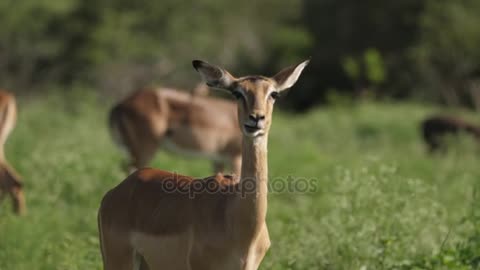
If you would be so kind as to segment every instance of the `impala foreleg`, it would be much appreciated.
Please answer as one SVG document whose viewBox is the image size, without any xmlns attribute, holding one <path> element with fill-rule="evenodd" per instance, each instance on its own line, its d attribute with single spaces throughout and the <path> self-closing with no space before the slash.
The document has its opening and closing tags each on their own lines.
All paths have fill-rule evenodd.
<svg viewBox="0 0 480 270">
<path fill-rule="evenodd" d="M 265 225 L 259 234 L 257 240 L 253 246 L 252 246 L 248 256 L 247 259 L 244 270 L 257 270 L 259 267 L 263 259 L 271 244 L 267 227 Z"/>
<path fill-rule="evenodd" d="M 100 240 L 101 250 L 103 260 L 104 270 L 143 270 L 141 261 L 138 261 L 135 250 L 133 248 L 128 242 L 119 235 L 115 235 L 109 231 L 105 232 L 102 224 L 100 222 L 99 226 L 100 234 Z M 134 268 L 135 265 L 138 268 Z"/>
<path fill-rule="evenodd" d="M 25 214 L 26 210 L 25 196 L 24 195 L 23 190 L 21 186 L 16 186 L 15 188 L 14 186 L 10 192 L 13 204 L 13 209 L 16 214 L 21 215 Z"/>
<path fill-rule="evenodd" d="M 23 186 L 20 176 L 15 172 L 13 168 L 8 165 L 9 164 L 5 162 L 0 165 L 2 173 L 1 174 L 0 185 L 0 189 L 3 189 L 4 193 L 9 195 L 12 201 L 13 209 L 16 214 L 21 215 L 25 213 L 26 209 L 25 196 L 24 197 Z"/>
</svg>

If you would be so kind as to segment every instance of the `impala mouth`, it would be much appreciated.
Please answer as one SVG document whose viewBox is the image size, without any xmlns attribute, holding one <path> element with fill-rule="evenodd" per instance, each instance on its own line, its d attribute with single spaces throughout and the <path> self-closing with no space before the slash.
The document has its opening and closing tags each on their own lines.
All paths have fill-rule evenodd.
<svg viewBox="0 0 480 270">
<path fill-rule="evenodd" d="M 247 135 L 253 137 L 258 136 L 263 134 L 263 129 L 259 127 L 255 126 L 251 126 L 246 124 L 244 124 L 244 130 Z"/>
</svg>

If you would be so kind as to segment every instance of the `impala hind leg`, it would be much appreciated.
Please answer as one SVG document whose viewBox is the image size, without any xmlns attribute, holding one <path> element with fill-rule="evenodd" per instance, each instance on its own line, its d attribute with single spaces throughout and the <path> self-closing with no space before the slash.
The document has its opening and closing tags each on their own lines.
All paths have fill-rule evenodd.
<svg viewBox="0 0 480 270">
<path fill-rule="evenodd" d="M 242 160 L 242 156 L 240 155 L 236 155 L 238 156 L 233 157 L 232 162 L 232 168 L 233 172 L 236 176 L 240 176 Z"/>
<path fill-rule="evenodd" d="M 109 118 L 110 132 L 114 141 L 127 155 L 127 161 L 122 164 L 123 169 L 128 173 L 130 173 L 140 168 L 147 166 L 153 157 L 159 145 L 157 137 L 164 133 L 166 128 L 162 122 L 156 125 L 154 130 L 150 129 L 149 120 L 139 116 L 128 110 L 124 110 L 116 106 L 112 111 Z"/>
<path fill-rule="evenodd" d="M 154 157 L 158 147 L 158 143 L 154 141 L 145 141 L 144 145 L 132 152 L 132 155 L 130 167 L 135 169 L 139 169 L 147 166 L 151 162 Z"/>
<path fill-rule="evenodd" d="M 130 143 L 126 146 L 128 159 L 123 165 L 125 171 L 129 174 L 141 168 L 146 167 L 150 163 L 154 156 L 158 148 L 159 144 L 157 139 L 146 136 L 142 136 L 137 133 L 135 143 Z"/>
<path fill-rule="evenodd" d="M 158 148 L 158 142 L 150 140 L 145 139 L 143 145 L 139 145 L 135 148 L 129 149 L 128 157 L 128 161 L 124 162 L 124 169 L 127 173 L 131 173 L 138 169 L 148 166 L 151 161 L 155 155 Z"/>
<path fill-rule="evenodd" d="M 218 161 L 218 160 L 213 162 L 213 172 L 216 173 L 223 173 L 225 169 L 225 165 L 224 161 Z"/>
<path fill-rule="evenodd" d="M 25 198 L 22 187 L 20 186 L 15 186 L 10 190 L 10 194 L 12 199 L 14 212 L 18 215 L 24 215 L 26 211 L 26 207 Z"/>
</svg>

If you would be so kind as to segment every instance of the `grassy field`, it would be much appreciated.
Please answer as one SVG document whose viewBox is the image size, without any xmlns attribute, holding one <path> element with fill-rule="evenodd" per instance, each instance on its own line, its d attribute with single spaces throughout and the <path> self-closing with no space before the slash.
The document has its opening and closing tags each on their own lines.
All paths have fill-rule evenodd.
<svg viewBox="0 0 480 270">
<path fill-rule="evenodd" d="M 446 156 L 427 156 L 418 131 L 419 120 L 437 109 L 411 104 L 367 104 L 321 108 L 306 115 L 289 115 L 279 112 L 275 113 L 269 148 L 270 176 L 277 181 L 309 180 L 311 185 L 308 192 L 272 192 L 269 196 L 268 224 L 272 241 L 272 246 L 262 265 L 261 269 L 478 269 L 480 261 L 480 197 L 473 192 L 480 187 L 479 150 L 467 136 L 455 144 Z M 106 126 L 107 105 L 77 93 L 69 97 L 76 105 L 67 106 L 57 94 L 37 100 L 22 100 L 19 105 L 19 117 L 17 126 L 7 144 L 7 157 L 25 179 L 28 214 L 20 218 L 11 214 L 9 201 L 4 201 L 0 207 L 0 270 L 68 270 L 101 269 L 101 259 L 98 244 L 96 217 L 99 202 L 104 193 L 125 177 L 118 165 L 123 157 L 111 142 Z M 197 176 L 211 175 L 210 163 L 204 160 L 188 159 L 160 152 L 152 166 Z"/>
</svg>

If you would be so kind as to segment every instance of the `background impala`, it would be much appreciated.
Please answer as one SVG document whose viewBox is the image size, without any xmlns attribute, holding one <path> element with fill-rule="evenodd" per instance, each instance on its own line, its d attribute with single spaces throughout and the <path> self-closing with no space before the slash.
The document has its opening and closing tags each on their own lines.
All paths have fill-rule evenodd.
<svg viewBox="0 0 480 270">
<path fill-rule="evenodd" d="M 11 167 L 6 159 L 4 151 L 6 141 L 14 127 L 17 119 L 17 113 L 15 97 L 10 93 L 4 90 L 0 90 L 0 201 L 6 195 L 11 197 L 14 212 L 18 214 L 24 214 L 25 210 L 25 201 L 22 182 L 19 176 L 13 168 Z"/>
<path fill-rule="evenodd" d="M 233 102 L 217 98 L 207 97 L 208 89 L 204 86 L 197 86 L 192 94 L 176 90 L 164 88 L 154 89 L 145 89 L 137 91 L 115 106 L 110 112 L 109 125 L 111 133 L 116 143 L 126 150 L 129 160 L 125 167 L 128 171 L 148 165 L 159 147 L 172 152 L 186 155 L 202 157 L 213 160 L 213 172 L 223 172 L 226 165 L 238 175 L 241 162 L 241 138 L 236 121 L 236 106 Z"/>
</svg>

